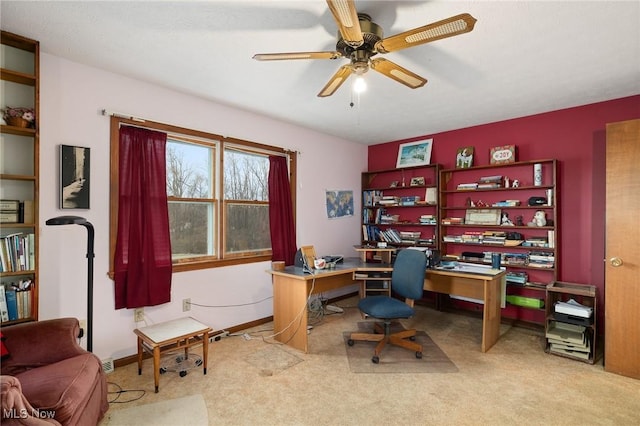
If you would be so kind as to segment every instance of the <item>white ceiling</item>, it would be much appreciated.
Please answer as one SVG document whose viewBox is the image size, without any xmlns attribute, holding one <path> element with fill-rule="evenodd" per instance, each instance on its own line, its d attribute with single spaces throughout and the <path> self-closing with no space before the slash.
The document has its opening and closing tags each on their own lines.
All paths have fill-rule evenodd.
<svg viewBox="0 0 640 426">
<path fill-rule="evenodd" d="M 1 1 L 1 29 L 41 41 L 41 51 L 95 67 L 144 80 L 218 102 L 262 114 L 364 144 L 372 144 L 445 131 L 633 95 L 640 93 L 640 1 L 511 1 L 356 1 L 357 11 L 369 14 L 388 36 L 466 12 L 478 19 L 473 32 L 384 55 L 388 59 L 430 80 L 425 87 L 413 90 L 375 72 L 367 73 L 368 90 L 353 107 L 349 80 L 331 98 L 317 98 L 317 94 L 346 59 L 258 62 L 251 58 L 256 53 L 335 50 L 336 25 L 325 1 L 206 1 L 158 2 L 136 1 Z"/>
</svg>

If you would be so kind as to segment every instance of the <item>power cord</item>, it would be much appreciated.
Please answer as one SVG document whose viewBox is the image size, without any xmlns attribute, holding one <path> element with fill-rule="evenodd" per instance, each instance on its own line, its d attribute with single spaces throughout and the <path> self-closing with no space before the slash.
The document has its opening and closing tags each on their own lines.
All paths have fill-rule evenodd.
<svg viewBox="0 0 640 426">
<path fill-rule="evenodd" d="M 121 386 L 116 383 L 108 382 L 108 386 L 113 386 L 118 390 L 112 391 L 108 391 L 108 395 L 116 394 L 116 397 L 108 401 L 109 404 L 116 403 L 127 403 L 139 400 L 146 395 L 146 391 L 142 389 L 138 389 L 126 390 L 122 389 Z M 129 393 L 132 392 L 140 393 L 139 396 L 131 398 L 131 399 L 123 401 L 117 400 L 125 393 Z"/>
</svg>

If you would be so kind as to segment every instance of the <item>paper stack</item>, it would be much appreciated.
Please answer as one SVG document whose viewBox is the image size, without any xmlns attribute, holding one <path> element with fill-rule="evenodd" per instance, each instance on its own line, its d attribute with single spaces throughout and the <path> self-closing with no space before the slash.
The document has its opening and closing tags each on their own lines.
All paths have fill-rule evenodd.
<svg viewBox="0 0 640 426">
<path fill-rule="evenodd" d="M 589 325 L 593 323 L 593 307 L 583 305 L 577 302 L 573 298 L 566 302 L 559 301 L 554 304 L 554 319 L 576 325 Z"/>
<path fill-rule="evenodd" d="M 586 334 L 586 327 L 557 321 L 552 321 L 549 328 L 546 333 L 549 345 L 549 351 L 563 355 L 567 355 L 587 360 L 590 356 L 591 350 L 590 340 Z"/>
</svg>

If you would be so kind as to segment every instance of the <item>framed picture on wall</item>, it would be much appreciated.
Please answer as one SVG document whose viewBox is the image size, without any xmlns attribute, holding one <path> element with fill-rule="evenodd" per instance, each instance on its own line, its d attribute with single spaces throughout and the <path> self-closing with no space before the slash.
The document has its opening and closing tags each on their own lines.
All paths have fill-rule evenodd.
<svg viewBox="0 0 640 426">
<path fill-rule="evenodd" d="M 60 145 L 60 151 L 59 155 L 60 165 L 60 209 L 90 209 L 90 148 L 65 145 Z"/>
<path fill-rule="evenodd" d="M 396 168 L 406 167 L 417 166 L 430 164 L 431 150 L 432 152 L 433 139 L 428 139 L 424 140 L 400 144 L 398 152 L 397 163 Z"/>
<path fill-rule="evenodd" d="M 473 163 L 474 147 L 470 146 L 462 147 L 457 150 L 456 161 L 456 168 L 467 168 L 472 167 Z"/>
</svg>

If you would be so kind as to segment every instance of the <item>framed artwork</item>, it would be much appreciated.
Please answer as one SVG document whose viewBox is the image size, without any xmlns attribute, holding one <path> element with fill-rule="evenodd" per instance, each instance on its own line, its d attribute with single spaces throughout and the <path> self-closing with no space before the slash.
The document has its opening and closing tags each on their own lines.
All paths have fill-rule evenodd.
<svg viewBox="0 0 640 426">
<path fill-rule="evenodd" d="M 425 178 L 423 177 L 413 177 L 410 182 L 410 186 L 424 186 L 425 184 Z"/>
<path fill-rule="evenodd" d="M 467 168 L 472 167 L 473 163 L 474 147 L 469 146 L 467 147 L 462 147 L 457 150 L 456 161 L 456 168 Z"/>
<path fill-rule="evenodd" d="M 490 164 L 495 164 L 512 163 L 516 161 L 516 149 L 515 145 L 504 145 L 506 146 L 493 147 L 490 151 Z"/>
<path fill-rule="evenodd" d="M 400 144 L 398 154 L 396 168 L 426 165 L 430 164 L 430 160 L 433 142 L 433 139 L 428 139 L 424 140 Z"/>
<path fill-rule="evenodd" d="M 327 216 L 330 219 L 334 219 L 349 216 L 353 216 L 354 212 L 354 204 L 353 191 L 349 190 L 327 190 L 325 195 Z"/>
<path fill-rule="evenodd" d="M 465 217 L 465 224 L 488 225 L 499 225 L 501 220 L 501 209 L 467 209 Z"/>
<path fill-rule="evenodd" d="M 65 145 L 60 145 L 60 151 L 59 155 L 60 165 L 60 209 L 90 209 L 90 148 Z"/>
</svg>

